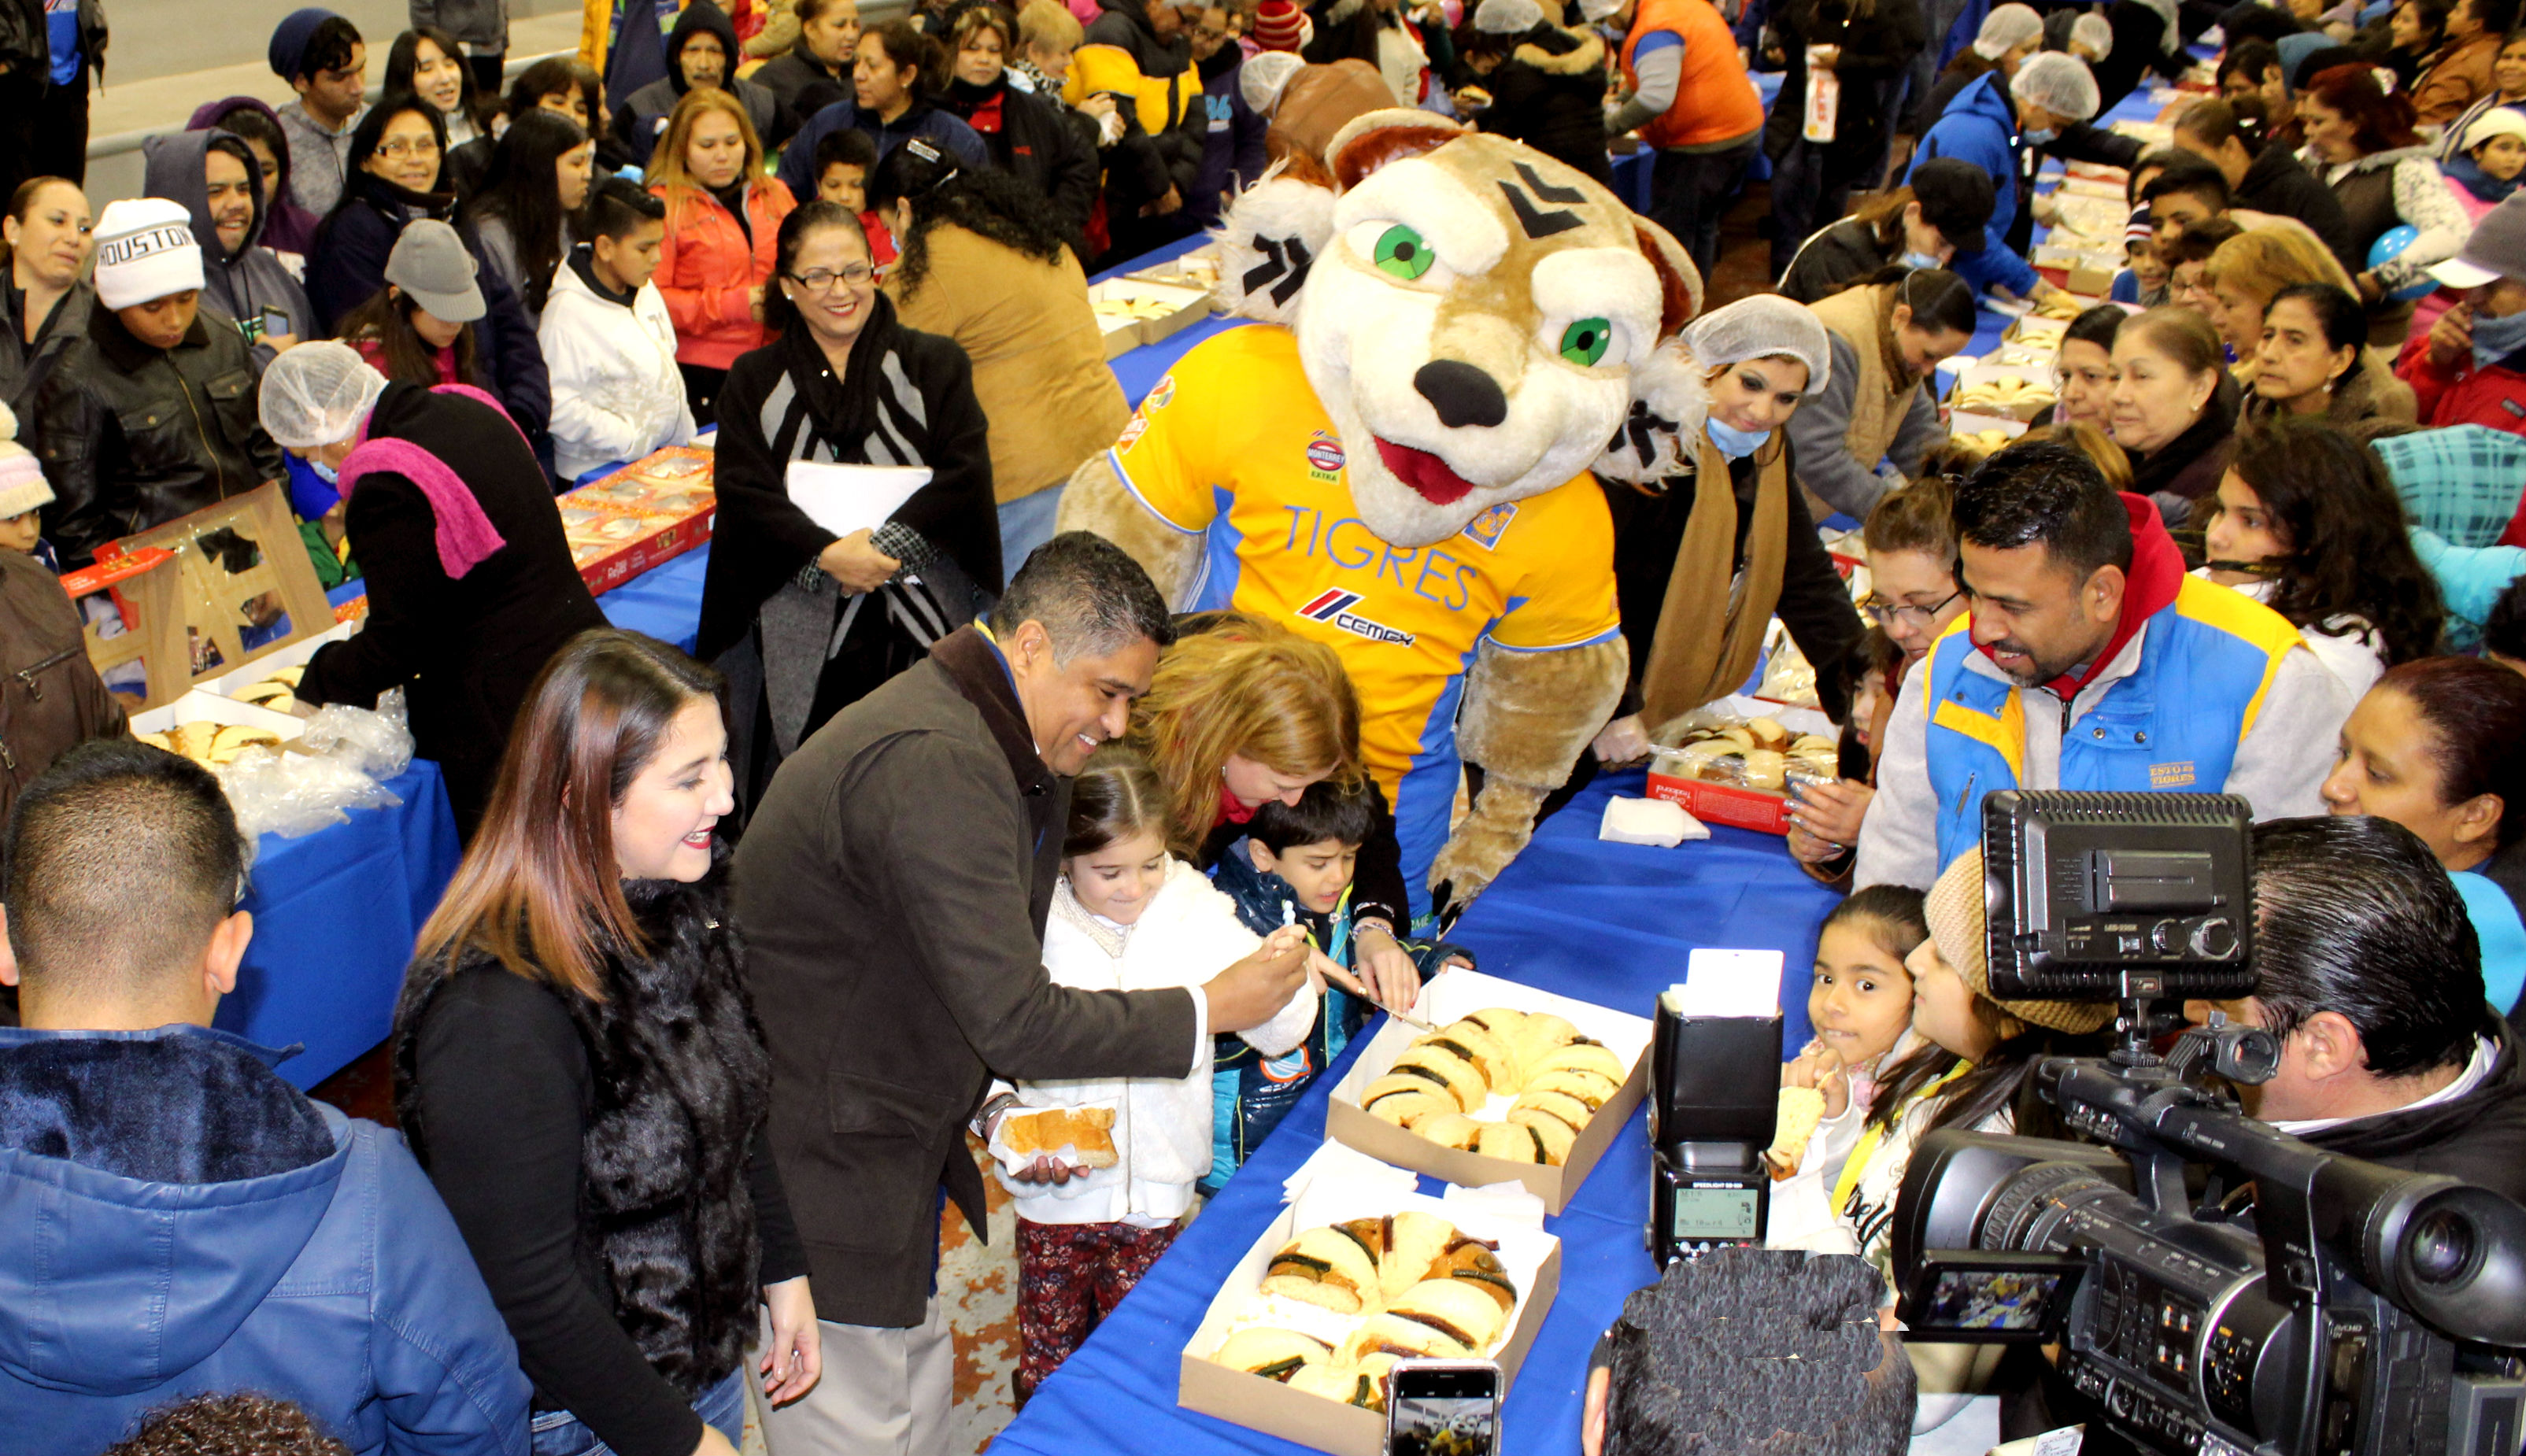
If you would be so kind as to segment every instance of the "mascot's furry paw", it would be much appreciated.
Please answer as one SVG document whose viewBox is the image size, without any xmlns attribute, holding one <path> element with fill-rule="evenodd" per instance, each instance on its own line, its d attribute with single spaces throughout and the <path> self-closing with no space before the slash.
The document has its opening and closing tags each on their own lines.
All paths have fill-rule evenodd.
<svg viewBox="0 0 2526 1456">
<path fill-rule="evenodd" d="M 1057 510 L 1056 530 L 1086 530 L 1107 538 L 1141 565 L 1172 608 L 1184 610 L 1197 581 L 1202 559 L 1202 535 L 1182 531 L 1150 511 L 1122 482 L 1102 450 L 1086 459 L 1072 475 Z"/>
<path fill-rule="evenodd" d="M 1443 895 L 1446 906 L 1462 906 L 1480 894 L 1531 839 L 1537 814 L 1549 790 L 1490 776 L 1472 811 L 1456 827 L 1433 864 L 1430 885 Z"/>
<path fill-rule="evenodd" d="M 1565 781 L 1577 758 L 1617 708 L 1628 673 L 1628 645 L 1620 636 L 1599 644 L 1552 652 L 1516 652 L 1485 641 L 1468 682 L 1458 737 L 1463 756 L 1486 769 L 1485 787 L 1471 814 L 1459 824 L 1432 867 L 1431 885 L 1452 884 L 1452 903 L 1469 901 L 1526 845 L 1543 797 Z"/>
</svg>

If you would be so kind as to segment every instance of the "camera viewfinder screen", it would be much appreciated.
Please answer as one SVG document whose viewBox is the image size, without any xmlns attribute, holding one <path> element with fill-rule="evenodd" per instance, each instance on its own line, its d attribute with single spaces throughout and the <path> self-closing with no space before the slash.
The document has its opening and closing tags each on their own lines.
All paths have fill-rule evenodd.
<svg viewBox="0 0 2526 1456">
<path fill-rule="evenodd" d="M 1491 1371 L 1431 1371 L 1396 1374 L 1391 1421 L 1391 1456 L 1492 1456 L 1497 1416 L 1496 1373 Z"/>
<path fill-rule="evenodd" d="M 2061 1273 L 1942 1268 L 1931 1293 L 1923 1319 L 1915 1322 L 1917 1328 L 1997 1333 L 2036 1333 L 2047 1328 L 2064 1277 Z"/>
</svg>

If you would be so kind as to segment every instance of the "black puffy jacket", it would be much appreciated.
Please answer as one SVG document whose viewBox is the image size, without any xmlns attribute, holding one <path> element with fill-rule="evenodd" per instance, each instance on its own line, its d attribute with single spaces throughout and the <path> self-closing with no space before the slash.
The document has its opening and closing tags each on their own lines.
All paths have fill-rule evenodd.
<svg viewBox="0 0 2526 1456">
<path fill-rule="evenodd" d="M 1067 235 L 1074 239 L 1083 235 L 1097 194 L 1099 171 L 1093 147 L 1074 129 L 1064 115 L 1068 109 L 1056 98 L 1048 100 L 1009 85 L 1005 75 L 990 87 L 974 86 L 960 79 L 951 83 L 941 105 L 975 128 L 988 150 L 993 163 L 1048 202 Z"/>
<path fill-rule="evenodd" d="M 1479 128 L 1521 141 L 1591 176 L 1610 189 L 1613 184 L 1603 126 L 1605 46 L 1593 33 L 1572 31 L 1544 23 L 1518 40 L 1508 59 L 1479 82 L 1492 98 L 1492 105 L 1474 116 Z"/>
<path fill-rule="evenodd" d="M 36 395 L 34 445 L 57 499 L 43 509 L 43 535 L 55 544 L 68 571 L 88 565 L 102 543 L 189 514 L 282 477 L 282 454 L 259 424 L 256 409 L 257 373 L 248 347 L 233 322 L 205 307 L 175 349 L 161 351 L 131 336 L 115 313 L 98 306 L 90 315 L 86 334 L 68 345 Z"/>
</svg>

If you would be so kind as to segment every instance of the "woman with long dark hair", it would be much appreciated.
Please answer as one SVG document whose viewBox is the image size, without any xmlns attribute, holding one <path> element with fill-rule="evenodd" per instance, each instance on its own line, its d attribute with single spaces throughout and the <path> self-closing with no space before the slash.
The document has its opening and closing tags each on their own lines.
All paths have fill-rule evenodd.
<svg viewBox="0 0 2526 1456">
<path fill-rule="evenodd" d="M 2425 269 L 2454 255 L 2470 233 L 2470 223 L 2416 129 L 2413 105 L 2405 95 L 2384 91 L 2367 66 L 2345 65 L 2325 69 L 2302 86 L 2298 110 L 2307 136 L 2306 155 L 2314 171 L 2336 192 L 2349 226 L 2349 255 L 2363 266 L 2353 279 L 2370 318 L 2370 343 L 2382 351 L 2400 350 L 2410 329 L 2415 301 L 2390 297 L 2397 290 L 2426 279 Z M 2418 234 L 2394 258 L 2370 264 L 2377 240 L 2401 226 L 2415 228 Z"/>
<path fill-rule="evenodd" d="M 439 187 L 445 149 L 444 120 L 434 106 L 404 92 L 377 102 L 352 133 L 342 196 L 319 228 L 306 279 L 308 297 L 328 330 L 337 331 L 344 317 L 384 290 L 386 266 L 400 232 L 416 219 L 451 222 L 455 198 Z M 543 451 L 550 411 L 548 378 L 532 327 L 514 289 L 495 273 L 477 272 L 487 311 L 478 327 L 478 361 L 483 389 L 495 396 L 523 432 Z M 461 224 L 456 228 L 480 271 L 481 247 Z"/>
<path fill-rule="evenodd" d="M 1969 343 L 1975 326 L 1974 291 L 1958 275 L 1941 269 L 1894 270 L 1808 307 L 1832 338 L 1831 374 L 1817 393 L 1787 425 L 1799 487 L 1832 510 L 1864 521 L 1890 483 L 1875 473 L 1879 460 L 1890 459 L 1905 478 L 1912 477 L 1926 452 L 1945 436 L 1937 417 L 1933 372 L 1936 362 L 1959 352 Z"/>
<path fill-rule="evenodd" d="M 971 621 L 1003 580 L 993 507 L 988 432 L 967 355 L 950 340 L 905 326 L 878 287 L 859 219 L 838 205 L 817 201 L 788 214 L 779 228 L 767 321 L 777 340 L 738 359 L 725 377 L 715 478 L 720 504 L 698 635 L 699 652 L 730 673 L 739 780 L 751 803 L 778 764 L 831 716 L 921 659 L 935 640 Z M 839 534 L 819 524 L 789 497 L 787 472 L 794 462 L 924 467 L 932 477 L 879 527 Z"/>
<path fill-rule="evenodd" d="M 887 154 L 875 169 L 865 199 L 903 250 L 884 284 L 904 326 L 953 338 L 972 359 L 974 390 L 988 420 L 1003 569 L 1011 571 L 1051 535 L 1061 489 L 1075 468 L 1112 443 L 1131 414 L 1105 354 L 1080 261 L 1067 245 L 1067 220 L 1044 194 L 1002 173 L 966 167 L 928 142 L 915 139 Z"/>
<path fill-rule="evenodd" d="M 388 379 L 429 388 L 442 384 L 483 385 L 476 322 L 485 309 L 479 286 L 440 291 L 462 243 L 448 225 L 424 218 L 406 227 L 386 265 L 387 283 L 379 293 L 340 320 L 338 335 Z"/>
<path fill-rule="evenodd" d="M 593 173 L 595 146 L 587 132 L 563 115 L 538 108 L 515 120 L 494 147 L 480 186 L 462 214 L 478 239 L 486 268 L 500 276 L 519 296 L 530 321 L 538 323 L 557 269 L 576 242 Z"/>
<path fill-rule="evenodd" d="M 386 61 L 382 90 L 387 94 L 410 93 L 430 104 L 442 116 L 451 149 L 490 136 L 496 98 L 478 96 L 474 75 L 458 42 L 445 29 L 426 25 L 403 31 L 391 44 Z"/>
<path fill-rule="evenodd" d="M 2438 651 L 2444 615 L 2436 580 L 2413 553 L 2400 498 L 2377 456 L 2361 441 L 2323 422 L 2275 418 L 2243 429 L 2206 524 L 2204 550 L 2208 562 L 2196 574 L 2260 600 L 2299 628 L 2309 648 L 2344 683 L 2354 700 L 2389 667 Z"/>
<path fill-rule="evenodd" d="M 639 635 L 605 628 L 582 633 L 545 667 L 521 714 L 480 832 L 421 937 L 398 1008 L 393 1041 L 397 1109 L 404 1133 L 462 1230 L 537 1390 L 534 1444 L 549 1451 L 652 1451 L 732 1456 L 743 1433 L 745 1351 L 768 1309 L 772 1335 L 762 1363 L 766 1394 L 777 1403 L 803 1395 L 821 1377 L 820 1336 L 800 1244 L 767 1139 L 772 1065 L 744 988 L 744 941 L 733 926 L 717 822 L 733 808 L 716 675 L 671 648 Z"/>
</svg>

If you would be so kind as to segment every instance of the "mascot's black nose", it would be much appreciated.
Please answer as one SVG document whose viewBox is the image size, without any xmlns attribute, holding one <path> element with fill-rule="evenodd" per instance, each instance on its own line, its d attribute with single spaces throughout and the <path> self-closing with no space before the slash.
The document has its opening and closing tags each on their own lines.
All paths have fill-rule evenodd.
<svg viewBox="0 0 2526 1456">
<path fill-rule="evenodd" d="M 1414 376 L 1415 388 L 1433 405 L 1440 422 L 1449 428 L 1467 426 L 1496 427 L 1505 421 L 1508 406 L 1502 389 L 1487 372 L 1471 364 L 1441 358 L 1423 365 Z"/>
</svg>

